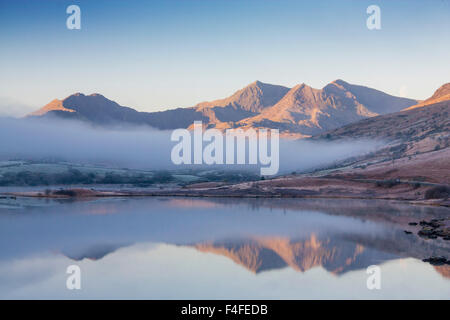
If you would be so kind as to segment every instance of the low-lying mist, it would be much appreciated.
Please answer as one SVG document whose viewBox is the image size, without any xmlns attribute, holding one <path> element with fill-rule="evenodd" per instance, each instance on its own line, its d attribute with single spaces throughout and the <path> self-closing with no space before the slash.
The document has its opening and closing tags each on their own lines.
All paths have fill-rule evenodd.
<svg viewBox="0 0 450 320">
<path fill-rule="evenodd" d="M 171 141 L 171 131 L 161 131 L 146 127 L 128 127 L 100 128 L 79 122 L 67 120 L 37 119 L 27 118 L 22 119 L 0 118 L 0 160 L 51 160 L 100 165 L 123 168 L 152 170 L 199 169 L 207 169 L 256 170 L 260 167 L 256 165 L 218 165 L 214 166 L 200 165 L 178 166 L 173 164 L 171 160 L 171 150 L 178 143 Z M 295 171 L 299 172 L 334 163 L 336 161 L 370 152 L 379 146 L 381 142 L 371 141 L 315 142 L 307 140 L 292 140 L 280 139 L 280 167 L 279 174 Z M 209 143 L 203 141 L 203 148 Z"/>
</svg>

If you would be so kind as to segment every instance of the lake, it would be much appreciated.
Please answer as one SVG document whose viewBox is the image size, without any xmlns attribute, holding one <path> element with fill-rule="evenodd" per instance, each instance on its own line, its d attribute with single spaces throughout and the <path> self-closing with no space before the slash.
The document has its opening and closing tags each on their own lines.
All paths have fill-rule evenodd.
<svg viewBox="0 0 450 320">
<path fill-rule="evenodd" d="M 417 227 L 408 226 L 408 222 L 448 217 L 450 208 L 417 206 L 391 201 L 291 199 L 159 198 L 106 198 L 86 200 L 60 200 L 19 198 L 15 199 L 0 199 L 0 299 L 123 299 L 401 299 L 450 299 L 450 265 L 433 266 L 421 260 L 433 256 L 450 256 L 450 242 L 442 239 L 426 240 L 417 236 Z M 67 266 L 78 265 L 81 271 L 81 290 L 66 289 Z M 380 289 L 369 290 L 367 286 L 367 266 L 380 266 Z M 403 230 L 411 230 L 414 234 L 406 234 Z"/>
</svg>

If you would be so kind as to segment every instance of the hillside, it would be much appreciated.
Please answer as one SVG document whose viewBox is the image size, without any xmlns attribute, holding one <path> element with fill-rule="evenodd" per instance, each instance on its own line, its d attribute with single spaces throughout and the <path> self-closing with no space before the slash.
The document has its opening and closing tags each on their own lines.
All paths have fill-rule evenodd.
<svg viewBox="0 0 450 320">
<path fill-rule="evenodd" d="M 426 181 L 435 183 L 450 184 L 450 99 L 442 100 L 442 87 L 430 98 L 424 101 L 435 101 L 437 96 L 441 101 L 437 103 L 424 104 L 420 107 L 410 108 L 400 112 L 366 119 L 314 137 L 313 140 L 335 141 L 357 139 L 372 139 L 385 141 L 384 146 L 376 151 L 358 158 L 350 159 L 344 164 L 335 165 L 347 168 L 335 174 L 337 176 L 357 176 L 362 179 L 366 178 L 375 179 L 405 179 L 411 181 Z"/>
<path fill-rule="evenodd" d="M 435 151 L 449 147 L 450 143 L 450 100 L 419 108 L 409 109 L 404 111 L 363 120 L 314 137 L 313 140 L 322 140 L 333 141 L 347 139 L 374 139 L 386 141 L 389 151 L 393 158 L 415 155 L 432 151 Z"/>
<path fill-rule="evenodd" d="M 446 83 L 437 90 L 436 91 L 433 95 L 433 96 L 428 99 L 417 104 L 407 108 L 406 110 L 413 109 L 417 108 L 432 105 L 441 102 L 450 100 L 450 83 Z"/>
</svg>

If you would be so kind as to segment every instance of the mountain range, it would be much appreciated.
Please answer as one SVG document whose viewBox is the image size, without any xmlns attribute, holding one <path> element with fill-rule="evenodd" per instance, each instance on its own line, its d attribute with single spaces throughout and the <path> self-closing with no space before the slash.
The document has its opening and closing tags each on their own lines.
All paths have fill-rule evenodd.
<svg viewBox="0 0 450 320">
<path fill-rule="evenodd" d="M 282 134 L 300 137 L 306 137 L 322 133 L 370 117 L 395 112 L 418 105 L 421 101 L 392 96 L 377 90 L 362 86 L 350 84 L 342 80 L 337 80 L 330 83 L 321 89 L 316 89 L 304 84 L 297 85 L 292 88 L 255 81 L 226 98 L 208 102 L 202 102 L 192 107 L 172 109 L 158 112 L 139 112 L 132 108 L 123 106 L 99 94 L 85 95 L 81 93 L 74 94 L 62 100 L 56 99 L 28 116 L 35 117 L 55 117 L 82 120 L 97 125 L 105 126 L 116 124 L 148 125 L 157 129 L 168 130 L 179 128 L 190 128 L 194 121 L 201 121 L 209 128 L 225 129 L 230 128 L 275 128 L 280 130 Z"/>
</svg>

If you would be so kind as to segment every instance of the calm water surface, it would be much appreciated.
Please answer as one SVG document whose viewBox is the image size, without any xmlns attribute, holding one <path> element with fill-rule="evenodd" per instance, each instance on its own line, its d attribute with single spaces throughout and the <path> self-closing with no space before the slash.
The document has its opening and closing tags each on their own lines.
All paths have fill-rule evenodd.
<svg viewBox="0 0 450 320">
<path fill-rule="evenodd" d="M 427 240 L 403 233 L 405 229 L 417 231 L 415 227 L 408 226 L 408 222 L 450 216 L 450 210 L 446 208 L 412 206 L 396 202 L 347 200 L 246 199 L 129 198 L 125 199 L 103 199 L 80 201 L 64 201 L 29 199 L 0 199 L 0 299 L 38 298 L 81 299 L 131 298 L 136 299 L 256 299 L 260 298 L 287 299 L 366 298 L 370 299 L 391 298 L 450 298 L 450 266 L 433 266 L 420 260 L 433 255 L 450 256 L 450 243 L 441 239 Z M 82 290 L 67 290 L 66 285 L 66 267 L 76 264 L 81 268 Z M 381 290 L 368 290 L 366 268 L 371 265 L 381 266 Z"/>
</svg>

